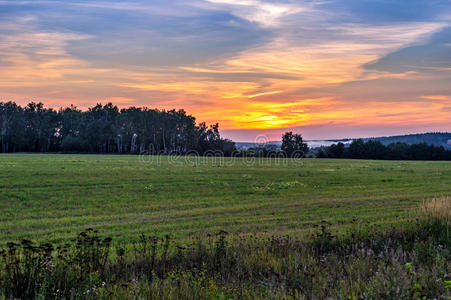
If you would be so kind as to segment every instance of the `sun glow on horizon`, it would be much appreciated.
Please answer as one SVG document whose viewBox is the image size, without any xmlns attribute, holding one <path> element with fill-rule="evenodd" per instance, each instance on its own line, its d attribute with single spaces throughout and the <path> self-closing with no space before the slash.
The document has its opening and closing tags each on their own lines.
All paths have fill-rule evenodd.
<svg viewBox="0 0 451 300">
<path fill-rule="evenodd" d="M 330 129 L 345 132 L 359 132 L 360 128 L 382 128 L 387 132 L 408 127 L 451 131 L 451 91 L 448 86 L 451 79 L 449 55 L 451 20 L 443 17 L 443 12 L 451 11 L 451 5 L 435 8 L 422 0 L 399 4 L 407 9 L 419 4 L 430 7 L 431 15 L 407 17 L 396 10 L 382 22 L 378 13 L 363 7 L 356 9 L 350 4 L 346 13 L 338 9 L 334 0 L 327 3 L 313 1 L 304 3 L 260 0 L 201 0 L 195 3 L 185 0 L 158 5 L 139 0 L 111 3 L 95 0 L 89 3 L 66 0 L 64 7 L 53 1 L 37 1 L 35 6 L 23 2 L 19 10 L 16 1 L 0 1 L 0 9 L 11 14 L 0 20 L 0 101 L 17 101 L 20 105 L 30 101 L 41 101 L 48 106 L 57 107 L 74 104 L 83 109 L 108 100 L 120 106 L 144 106 L 164 109 L 183 108 L 199 121 L 219 122 L 221 130 L 233 132 L 239 137 L 239 130 L 271 130 L 292 128 L 301 130 L 314 138 L 328 136 Z M 71 16 L 62 23 L 61 16 Z"/>
</svg>

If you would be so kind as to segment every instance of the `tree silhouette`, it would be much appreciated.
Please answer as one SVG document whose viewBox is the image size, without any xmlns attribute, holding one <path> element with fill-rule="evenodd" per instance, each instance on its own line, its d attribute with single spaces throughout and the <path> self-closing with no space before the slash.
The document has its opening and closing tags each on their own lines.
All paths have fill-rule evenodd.
<svg viewBox="0 0 451 300">
<path fill-rule="evenodd" d="M 308 146 L 303 140 L 302 136 L 299 134 L 293 134 L 293 132 L 286 132 L 282 137 L 282 142 L 281 149 L 287 157 L 301 157 L 305 155 L 308 151 Z"/>
<path fill-rule="evenodd" d="M 132 107 L 119 110 L 117 106 L 110 103 L 104 105 L 98 104 L 83 112 L 73 105 L 57 110 L 45 108 L 43 104 L 31 102 L 23 108 L 12 102 L 0 102 L 0 126 L 1 152 L 55 152 L 59 151 L 74 152 L 115 153 L 136 153 L 169 154 L 173 153 L 184 154 L 190 151 L 196 151 L 202 154 L 209 150 L 221 151 L 228 156 L 235 149 L 235 145 L 232 141 L 221 138 L 219 131 L 219 123 L 209 126 L 204 123 L 197 125 L 194 117 L 188 114 L 183 110 L 165 110 L 149 109 L 145 107 Z"/>
</svg>

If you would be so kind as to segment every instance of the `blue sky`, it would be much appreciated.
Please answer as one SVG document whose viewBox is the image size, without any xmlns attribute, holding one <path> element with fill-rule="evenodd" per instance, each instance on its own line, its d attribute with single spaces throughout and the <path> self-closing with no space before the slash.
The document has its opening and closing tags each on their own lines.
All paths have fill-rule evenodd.
<svg viewBox="0 0 451 300">
<path fill-rule="evenodd" d="M 120 106 L 144 106 L 160 108 L 183 108 L 197 117 L 198 121 L 219 122 L 224 136 L 247 142 L 260 133 L 277 140 L 284 130 L 295 130 L 312 139 L 382 135 L 451 130 L 451 2 L 435 0 L 390 1 L 386 0 L 341 1 L 323 0 L 298 1 L 232 0 L 158 1 L 0 1 L 0 101 L 12 100 L 23 104 L 30 100 L 41 101 L 49 106 L 56 107 L 74 104 L 84 109 L 99 102 L 111 101 Z"/>
</svg>

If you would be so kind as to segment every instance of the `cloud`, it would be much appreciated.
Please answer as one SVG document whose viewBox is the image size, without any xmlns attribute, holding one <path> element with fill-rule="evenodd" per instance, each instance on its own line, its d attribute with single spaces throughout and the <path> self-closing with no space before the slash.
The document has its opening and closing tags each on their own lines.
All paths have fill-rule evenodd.
<svg viewBox="0 0 451 300">
<path fill-rule="evenodd" d="M 252 98 L 268 95 L 272 95 L 277 94 L 283 92 L 281 91 L 270 91 L 268 92 L 263 92 L 247 96 L 249 97 L 247 98 Z"/>
<path fill-rule="evenodd" d="M 248 0 L 102 1 L 0 1 L 0 96 L 23 101 L 36 98 L 57 106 L 72 102 L 83 107 L 101 100 L 111 100 L 122 105 L 145 105 L 162 108 L 183 108 L 197 116 L 198 121 L 220 122 L 223 129 L 260 129 L 266 131 L 295 128 L 318 135 L 327 127 L 348 128 L 350 133 L 359 131 L 351 128 L 363 127 L 374 134 L 377 124 L 384 124 L 385 128 L 402 128 L 414 123 L 411 128 L 432 128 L 432 123 L 449 129 L 449 105 L 451 70 L 449 17 L 444 14 L 451 6 L 444 1 L 399 1 L 391 5 L 384 1 L 336 1 Z"/>
<path fill-rule="evenodd" d="M 238 17 L 249 21 L 258 23 L 263 26 L 268 27 L 278 26 L 280 19 L 289 15 L 296 14 L 303 11 L 306 11 L 312 8 L 312 4 L 308 5 L 306 1 L 303 5 L 296 3 L 286 3 L 270 2 L 258 0 L 204 0 L 207 2 L 216 5 L 217 8 L 227 9 L 233 14 Z"/>
<path fill-rule="evenodd" d="M 451 27 L 447 24 L 444 23 L 442 26 L 438 26 L 436 30 L 432 30 L 431 33 L 435 33 L 431 38 L 427 39 L 423 37 L 418 39 L 415 45 L 407 45 L 407 46 L 392 52 L 365 66 L 366 69 L 371 70 L 381 70 L 389 72 L 398 72 L 415 71 L 426 72 L 447 71 L 451 70 L 451 52 L 446 44 L 451 41 Z"/>
<path fill-rule="evenodd" d="M 0 55 L 2 58 L 2 71 L 0 77 L 0 86 L 5 87 L 32 85 L 40 85 L 54 79 L 72 75 L 83 75 L 88 69 L 89 63 L 70 56 L 64 48 L 72 41 L 89 39 L 91 37 L 87 35 L 67 32 L 38 32 L 31 23 L 33 19 L 25 19 L 19 19 L 17 24 L 4 23 L 0 23 Z"/>
<path fill-rule="evenodd" d="M 416 21 L 417 22 L 428 22 L 432 20 L 449 20 L 450 5 L 448 0 L 420 0 L 398 1 L 370 0 L 332 0 L 323 2 L 322 9 L 329 11 L 338 11 L 348 19 L 352 19 L 355 23 L 381 24 Z"/>
<path fill-rule="evenodd" d="M 451 95 L 432 95 L 428 96 L 424 96 L 421 98 L 427 99 L 441 101 L 447 101 L 451 102 Z"/>
</svg>

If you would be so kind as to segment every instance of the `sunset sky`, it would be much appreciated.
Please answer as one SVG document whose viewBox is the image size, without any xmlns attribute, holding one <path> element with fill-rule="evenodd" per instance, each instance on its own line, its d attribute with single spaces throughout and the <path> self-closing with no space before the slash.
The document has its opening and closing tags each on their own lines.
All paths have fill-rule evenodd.
<svg viewBox="0 0 451 300">
<path fill-rule="evenodd" d="M 20 104 L 40 100 L 48 106 L 56 108 L 73 104 L 83 109 L 100 103 L 112 102 L 120 107 L 145 106 L 152 108 L 182 108 L 196 117 L 198 122 L 219 122 L 222 135 L 237 141 L 253 141 L 256 135 L 265 134 L 271 139 L 279 139 L 282 132 L 289 130 L 301 133 L 308 139 L 320 139 L 375 136 L 434 131 L 451 131 L 451 0 L 313 0 L 309 1 L 253 0 L 166 0 L 107 1 L 89 0 L 39 1 L 0 1 L 0 101 L 15 101 Z"/>
</svg>

